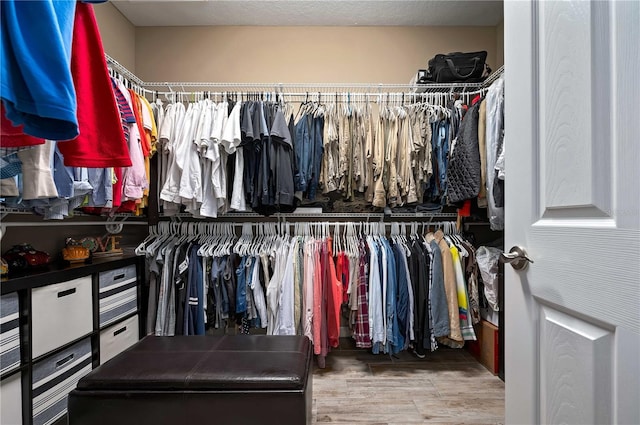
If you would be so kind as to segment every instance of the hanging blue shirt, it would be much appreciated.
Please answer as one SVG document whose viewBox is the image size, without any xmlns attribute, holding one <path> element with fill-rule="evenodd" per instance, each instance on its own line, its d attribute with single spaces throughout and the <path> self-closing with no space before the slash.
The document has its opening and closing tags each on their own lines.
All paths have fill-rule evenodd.
<svg viewBox="0 0 640 425">
<path fill-rule="evenodd" d="M 23 124 L 25 133 L 33 136 L 55 140 L 65 140 L 72 139 L 78 135 L 78 124 L 76 115 L 77 101 L 70 68 L 72 39 L 76 0 L 55 0 L 30 1 L 8 0 L 0 2 L 1 27 L 0 36 L 0 70 L 2 77 L 0 89 L 2 99 L 6 108 L 6 115 L 15 125 Z"/>
</svg>

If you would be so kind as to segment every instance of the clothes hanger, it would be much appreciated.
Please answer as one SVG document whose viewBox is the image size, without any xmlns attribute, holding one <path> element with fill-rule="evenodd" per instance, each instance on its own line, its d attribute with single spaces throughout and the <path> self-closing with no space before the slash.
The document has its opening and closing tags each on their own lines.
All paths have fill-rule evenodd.
<svg viewBox="0 0 640 425">
<path fill-rule="evenodd" d="M 263 223 L 255 223 L 256 229 L 255 235 L 253 232 L 253 225 L 251 225 L 251 232 L 246 235 L 241 244 L 240 253 L 243 256 L 249 255 L 254 256 L 260 254 L 260 250 L 257 244 L 258 239 L 260 239 L 261 235 L 264 235 L 265 231 Z"/>
<path fill-rule="evenodd" d="M 235 227 L 236 227 L 235 223 L 228 223 L 229 240 L 226 246 L 225 253 L 226 255 L 230 255 L 232 253 L 232 249 L 235 244 L 237 240 L 237 236 L 235 232 Z"/>
<path fill-rule="evenodd" d="M 175 246 L 179 238 L 179 223 L 175 223 L 171 222 L 171 232 L 168 236 L 165 242 L 161 243 L 163 244 L 158 247 L 160 255 L 165 256 L 166 254 L 168 248 L 169 250 L 169 246 Z"/>
<path fill-rule="evenodd" d="M 356 229 L 356 224 L 354 223 L 350 223 L 351 245 L 351 252 L 353 257 L 357 257 L 359 254 L 359 241 L 361 237 L 361 235 L 357 234 Z"/>
<path fill-rule="evenodd" d="M 222 244 L 224 236 L 222 230 L 222 223 L 216 223 L 214 231 L 215 235 L 213 242 L 210 247 L 208 251 L 211 257 L 221 257 L 220 248 Z"/>
<path fill-rule="evenodd" d="M 209 239 L 208 228 L 209 230 L 208 223 L 199 223 L 200 225 L 198 229 L 200 246 L 197 252 L 197 256 L 206 257 L 206 253 L 207 245 Z"/>
<path fill-rule="evenodd" d="M 149 235 L 136 247 L 134 251 L 136 255 L 141 256 L 145 255 L 146 253 L 145 249 L 147 244 L 152 241 L 156 236 L 157 238 L 157 226 L 153 225 L 149 227 Z"/>
<path fill-rule="evenodd" d="M 204 250 L 205 256 L 210 257 L 214 257 L 214 254 L 219 236 L 219 223 L 212 223 L 209 229 L 210 231 L 210 235 L 208 239 L 206 250 Z"/>
<path fill-rule="evenodd" d="M 218 242 L 215 247 L 213 254 L 214 257 L 220 257 L 224 255 L 224 252 L 228 238 L 225 227 L 226 223 L 220 223 L 219 229 L 218 229 L 220 234 Z"/>
<path fill-rule="evenodd" d="M 233 228 L 231 223 L 223 223 L 223 232 L 224 238 L 220 248 L 220 255 L 231 255 L 230 247 L 233 247 L 234 237 Z"/>
<path fill-rule="evenodd" d="M 158 237 L 146 247 L 146 251 L 148 256 L 152 256 L 156 254 L 157 250 L 165 240 L 171 236 L 171 222 L 159 222 L 158 225 Z"/>
</svg>

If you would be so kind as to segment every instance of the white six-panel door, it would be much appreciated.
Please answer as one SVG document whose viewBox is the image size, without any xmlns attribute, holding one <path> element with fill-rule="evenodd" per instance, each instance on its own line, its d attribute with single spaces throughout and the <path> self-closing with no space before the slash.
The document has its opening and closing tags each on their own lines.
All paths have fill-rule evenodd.
<svg viewBox="0 0 640 425">
<path fill-rule="evenodd" d="M 640 1 L 506 1 L 505 6 L 505 107 L 506 201 L 505 248 L 520 244 L 535 262 L 520 273 L 505 265 L 505 357 L 506 423 L 640 424 Z"/>
</svg>

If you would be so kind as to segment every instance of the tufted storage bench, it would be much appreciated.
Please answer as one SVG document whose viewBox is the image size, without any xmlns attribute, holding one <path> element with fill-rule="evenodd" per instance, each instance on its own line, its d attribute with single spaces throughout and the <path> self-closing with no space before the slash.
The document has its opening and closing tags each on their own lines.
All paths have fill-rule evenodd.
<svg viewBox="0 0 640 425">
<path fill-rule="evenodd" d="M 312 351 L 310 342 L 305 336 L 203 336 L 147 337 L 82 378 L 69 396 L 68 411 L 69 425 L 145 425 L 184 424 L 265 425 L 310 424 L 312 401 Z"/>
</svg>

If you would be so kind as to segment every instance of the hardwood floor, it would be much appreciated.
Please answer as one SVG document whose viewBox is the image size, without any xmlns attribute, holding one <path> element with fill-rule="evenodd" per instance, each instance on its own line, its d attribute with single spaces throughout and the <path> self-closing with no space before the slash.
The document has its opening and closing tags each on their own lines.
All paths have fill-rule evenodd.
<svg viewBox="0 0 640 425">
<path fill-rule="evenodd" d="M 345 339 L 341 347 L 332 351 L 327 358 L 325 369 L 315 368 L 313 376 L 313 424 L 398 425 L 421 424 L 504 424 L 504 383 L 488 371 L 466 351 L 443 348 L 420 359 L 405 351 L 392 358 L 388 355 L 374 355 L 365 350 L 355 348 L 349 340 Z"/>
</svg>

